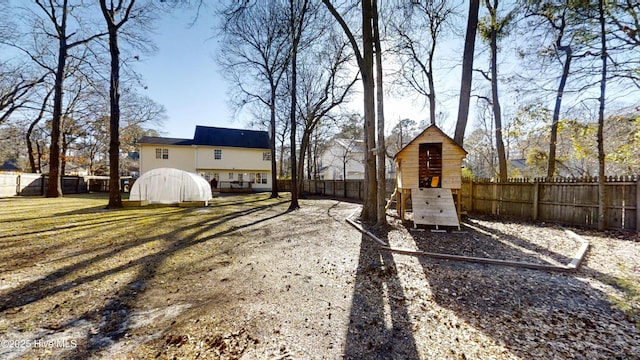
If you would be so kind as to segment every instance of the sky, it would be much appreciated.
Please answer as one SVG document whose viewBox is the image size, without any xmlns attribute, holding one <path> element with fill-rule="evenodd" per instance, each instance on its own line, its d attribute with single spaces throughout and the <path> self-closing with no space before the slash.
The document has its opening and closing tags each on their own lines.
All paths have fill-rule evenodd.
<svg viewBox="0 0 640 360">
<path fill-rule="evenodd" d="M 212 38 L 213 21 L 205 16 L 201 17 L 193 26 L 189 26 L 194 13 L 182 10 L 167 14 L 158 21 L 156 32 L 152 37 L 158 48 L 157 52 L 137 64 L 136 68 L 142 76 L 147 87 L 144 93 L 156 102 L 165 106 L 168 115 L 161 131 L 163 136 L 181 138 L 192 138 L 196 125 L 227 127 L 243 127 L 241 123 L 234 121 L 232 111 L 227 105 L 227 84 L 223 79 L 213 58 L 216 52 L 216 40 Z"/>
<path fill-rule="evenodd" d="M 227 91 L 230 85 L 225 81 L 214 59 L 218 50 L 213 28 L 215 20 L 206 14 L 200 17 L 193 27 L 189 26 L 195 13 L 183 10 L 164 15 L 157 23 L 157 29 L 152 38 L 158 48 L 157 52 L 137 64 L 136 68 L 143 77 L 147 88 L 144 93 L 158 103 L 164 105 L 167 111 L 167 119 L 163 124 L 161 131 L 162 136 L 178 138 L 192 138 L 197 125 L 237 128 L 247 128 L 247 113 L 235 120 L 233 110 L 227 105 L 228 99 Z M 387 96 L 385 103 L 386 129 L 389 130 L 400 119 L 409 118 L 419 121 L 427 117 L 428 109 L 422 110 L 421 102 L 409 98 L 397 99 Z M 361 112 L 361 100 L 355 100 L 351 107 Z M 356 90 L 361 91 L 361 84 L 357 83 Z"/>
</svg>

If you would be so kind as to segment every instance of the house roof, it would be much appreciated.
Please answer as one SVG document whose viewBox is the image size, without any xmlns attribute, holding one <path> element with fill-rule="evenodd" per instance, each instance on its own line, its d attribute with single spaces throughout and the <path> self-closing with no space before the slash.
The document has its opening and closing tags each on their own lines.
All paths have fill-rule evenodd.
<svg viewBox="0 0 640 360">
<path fill-rule="evenodd" d="M 225 128 L 201 126 L 196 126 L 193 142 L 194 145 L 216 146 L 225 147 L 236 147 L 247 148 L 266 149 L 270 149 L 270 144 L 268 132 L 264 131 Z"/>
<path fill-rule="evenodd" d="M 427 131 L 432 130 L 434 130 L 438 132 L 443 138 L 447 140 L 452 144 L 460 149 L 466 154 L 468 154 L 467 151 L 451 138 L 446 134 L 438 127 L 434 124 L 433 124 L 429 126 L 412 140 L 399 151 L 395 154 L 394 159 L 407 148 L 415 141 L 424 135 Z"/>
<path fill-rule="evenodd" d="M 4 161 L 2 165 L 0 167 L 0 171 L 21 171 L 21 169 L 17 164 L 17 160 L 15 159 L 9 159 Z"/>
<path fill-rule="evenodd" d="M 138 143 L 145 144 L 169 145 L 192 145 L 194 140 L 189 139 L 173 138 L 159 137 L 145 136 L 138 140 Z"/>
</svg>

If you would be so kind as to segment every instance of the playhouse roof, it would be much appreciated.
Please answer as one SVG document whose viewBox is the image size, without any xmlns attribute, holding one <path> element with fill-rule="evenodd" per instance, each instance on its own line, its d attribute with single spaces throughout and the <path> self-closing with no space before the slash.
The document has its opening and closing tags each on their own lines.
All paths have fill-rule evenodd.
<svg viewBox="0 0 640 360">
<path fill-rule="evenodd" d="M 446 134 L 438 127 L 434 124 L 429 126 L 412 140 L 399 151 L 395 154 L 394 158 L 395 160 L 398 156 L 400 154 L 417 140 L 423 136 L 426 133 L 430 131 L 435 131 L 441 135 L 446 141 L 458 148 L 466 155 L 467 151 L 456 142 L 450 137 Z"/>
</svg>

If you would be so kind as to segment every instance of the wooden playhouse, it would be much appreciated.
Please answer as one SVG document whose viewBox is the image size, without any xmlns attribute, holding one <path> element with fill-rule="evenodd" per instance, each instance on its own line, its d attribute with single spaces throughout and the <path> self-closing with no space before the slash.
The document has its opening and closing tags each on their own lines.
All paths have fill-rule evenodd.
<svg viewBox="0 0 640 360">
<path fill-rule="evenodd" d="M 396 189 L 394 193 L 397 198 L 397 207 L 398 213 L 404 222 L 407 200 L 411 197 L 414 225 L 420 224 L 440 226 L 459 226 L 460 202 L 460 191 L 462 184 L 462 161 L 466 156 L 467 152 L 435 125 L 431 125 L 398 152 L 394 158 L 397 166 Z M 454 196 L 457 200 L 457 206 L 453 202 Z"/>
</svg>

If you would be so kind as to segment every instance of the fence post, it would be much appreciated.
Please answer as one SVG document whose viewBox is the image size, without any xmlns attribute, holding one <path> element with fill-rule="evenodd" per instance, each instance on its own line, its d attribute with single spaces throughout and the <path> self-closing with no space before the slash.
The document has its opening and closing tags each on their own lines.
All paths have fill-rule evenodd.
<svg viewBox="0 0 640 360">
<path fill-rule="evenodd" d="M 492 215 L 496 215 L 497 213 L 497 191 L 498 193 L 497 187 L 498 189 L 497 181 L 493 183 L 492 190 L 492 196 L 491 211 Z"/>
<path fill-rule="evenodd" d="M 474 206 L 473 196 L 474 192 L 473 192 L 475 180 L 472 178 L 468 180 L 470 185 L 469 188 L 469 195 L 468 212 L 471 213 L 473 212 L 473 204 Z"/>
<path fill-rule="evenodd" d="M 537 222 L 538 216 L 539 196 L 539 184 L 538 179 L 535 179 L 534 181 L 533 202 L 532 220 Z"/>
<path fill-rule="evenodd" d="M 636 180 L 636 202 L 635 206 L 636 210 L 636 230 L 639 234 L 640 232 L 640 178 L 639 176 Z"/>
</svg>

